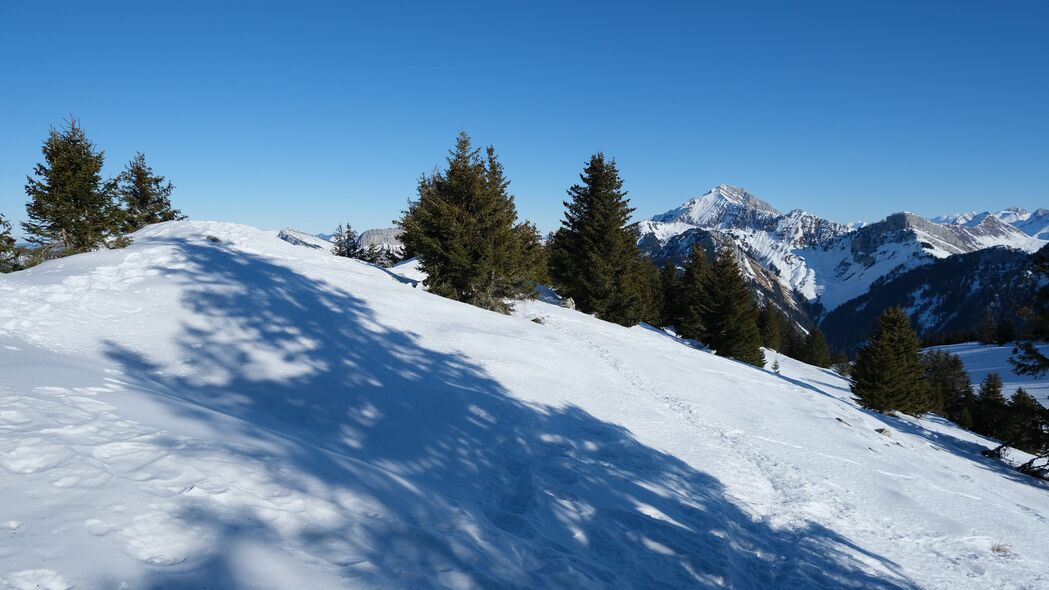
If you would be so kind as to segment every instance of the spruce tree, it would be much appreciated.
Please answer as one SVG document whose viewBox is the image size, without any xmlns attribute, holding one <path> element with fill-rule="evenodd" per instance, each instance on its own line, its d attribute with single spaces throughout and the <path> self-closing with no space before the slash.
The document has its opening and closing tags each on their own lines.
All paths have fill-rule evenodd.
<svg viewBox="0 0 1049 590">
<path fill-rule="evenodd" d="M 926 378 L 930 385 L 933 403 L 932 411 L 940 413 L 964 428 L 972 428 L 972 414 L 974 401 L 973 388 L 963 362 L 959 356 L 942 350 L 930 350 L 922 355 Z"/>
<path fill-rule="evenodd" d="M 759 311 L 758 320 L 759 329 L 762 335 L 763 345 L 767 348 L 786 354 L 785 339 L 784 330 L 786 322 L 782 313 L 771 302 L 767 302 Z"/>
<path fill-rule="evenodd" d="M 357 235 L 348 222 L 345 227 L 341 224 L 338 225 L 332 236 L 331 240 L 333 244 L 332 251 L 333 254 L 340 257 L 355 258 L 361 257 L 361 252 L 357 242 Z"/>
<path fill-rule="evenodd" d="M 650 295 L 649 279 L 641 253 L 637 246 L 637 232 L 628 222 L 632 212 L 615 162 L 598 152 L 591 157 L 580 177 L 581 183 L 567 189 L 570 200 L 565 202 L 566 211 L 562 226 L 555 235 L 550 251 L 550 275 L 561 294 L 572 298 L 580 311 L 594 314 L 603 319 L 628 326 L 636 324 L 646 313 L 646 300 Z"/>
<path fill-rule="evenodd" d="M 125 215 L 125 230 L 131 232 L 150 224 L 168 221 L 185 219 L 181 212 L 171 206 L 170 196 L 174 189 L 173 185 L 162 176 L 156 175 L 146 162 L 144 154 L 140 152 L 127 164 L 125 169 L 117 178 L 117 195 L 124 205 Z"/>
<path fill-rule="evenodd" d="M 679 287 L 678 308 L 678 316 L 676 322 L 677 334 L 684 338 L 700 340 L 711 346 L 710 342 L 706 342 L 708 335 L 706 324 L 711 312 L 711 296 L 710 291 L 712 278 L 710 265 L 705 252 L 701 246 L 694 244 L 691 249 Z"/>
<path fill-rule="evenodd" d="M 1004 429 L 1004 442 L 1010 446 L 1034 454 L 1039 454 L 1049 446 L 1049 411 L 1044 407 L 1032 396 L 1022 388 L 1018 388 L 1011 397 L 1008 406 L 1008 419 Z"/>
<path fill-rule="evenodd" d="M 763 368 L 765 361 L 764 354 L 761 349 L 761 336 L 757 324 L 758 313 L 753 295 L 742 275 L 732 247 L 721 248 L 712 266 L 707 291 L 709 295 L 709 305 L 703 321 L 706 338 L 705 343 L 714 349 L 716 354 L 745 362 Z"/>
<path fill-rule="evenodd" d="M 973 419 L 973 426 L 975 431 L 994 438 L 1002 438 L 1006 435 L 1007 411 L 1007 404 L 1003 392 L 1003 383 L 999 374 L 995 372 L 987 374 L 980 386 L 977 394 Z"/>
<path fill-rule="evenodd" d="M 820 367 L 826 368 L 830 367 L 831 363 L 830 353 L 828 345 L 822 332 L 817 328 L 813 328 L 805 338 L 802 357 L 800 360 L 808 364 Z"/>
<path fill-rule="evenodd" d="M 867 342 L 858 352 L 851 374 L 851 388 L 857 400 L 863 407 L 885 413 L 896 411 L 918 416 L 934 409 L 920 356 L 920 343 L 905 312 L 897 306 L 886 310 L 880 317 Z"/>
<path fill-rule="evenodd" d="M 1049 282 L 1045 281 L 1049 278 L 1049 246 L 1045 246 L 1033 256 L 1033 262 L 1034 270 L 1041 280 L 1042 284 L 1028 305 L 1021 310 L 1020 315 L 1030 323 L 1030 339 L 1035 340 L 1049 340 Z M 1013 367 L 1013 372 L 1020 375 L 1042 376 L 1049 372 L 1049 357 L 1044 354 L 1030 341 L 1018 343 L 1013 349 L 1009 362 Z"/>
<path fill-rule="evenodd" d="M 525 242 L 535 238 L 534 232 L 518 223 L 513 197 L 507 191 L 509 183 L 493 149 L 489 146 L 484 157 L 471 145 L 470 138 L 461 132 L 454 147 L 449 154 L 447 169 L 419 179 L 418 199 L 410 202 L 398 224 L 403 231 L 401 239 L 408 251 L 414 253 L 427 277 L 424 283 L 431 292 L 491 310 L 507 313 L 511 307 L 506 300 L 533 293 L 538 262 L 535 258 L 535 249 Z"/>
<path fill-rule="evenodd" d="M 22 223 L 28 241 L 42 245 L 46 251 L 60 250 L 64 255 L 89 250 L 103 246 L 123 230 L 124 214 L 114 201 L 114 183 L 103 181 L 101 174 L 104 161 L 104 154 L 96 149 L 74 117 L 62 130 L 52 128 L 42 150 L 45 161 L 34 166 L 34 177 L 27 177 L 26 193 L 29 198 L 26 209 L 29 220 Z"/>
<path fill-rule="evenodd" d="M 15 240 L 11 233 L 11 225 L 4 216 L 0 213 L 0 272 L 5 273 L 17 270 L 18 250 Z"/>
<path fill-rule="evenodd" d="M 678 324 L 681 312 L 681 276 L 677 267 L 673 262 L 668 260 L 664 264 L 660 272 L 660 291 L 661 297 L 660 314 L 661 318 L 660 325 L 665 327 Z"/>
</svg>

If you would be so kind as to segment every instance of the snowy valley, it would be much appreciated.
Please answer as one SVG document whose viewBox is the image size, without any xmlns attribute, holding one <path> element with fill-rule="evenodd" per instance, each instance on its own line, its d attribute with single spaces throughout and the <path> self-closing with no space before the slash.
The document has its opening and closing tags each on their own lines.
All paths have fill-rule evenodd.
<svg viewBox="0 0 1049 590">
<path fill-rule="evenodd" d="M 644 324 L 625 329 L 543 299 L 518 302 L 512 316 L 501 315 L 427 293 L 412 266 L 385 269 L 279 239 L 277 233 L 228 223 L 176 221 L 148 226 L 124 249 L 78 254 L 0 277 L 0 532 L 0 588 L 676 588 L 1035 589 L 1049 587 L 1046 541 L 1049 536 L 1049 486 L 979 452 L 997 445 L 938 418 L 895 418 L 860 409 L 839 375 L 767 351 L 780 373 L 721 358 Z M 1042 243 L 1001 221 L 939 226 L 900 216 L 897 241 L 864 242 L 871 234 L 796 212 L 784 215 L 744 194 L 718 188 L 719 200 L 705 198 L 645 225 L 662 244 L 702 227 L 733 238 L 788 286 L 831 307 L 846 297 L 836 281 L 863 282 L 925 259 L 1006 241 L 1029 251 Z M 852 268 L 860 245 L 875 264 Z"/>
</svg>

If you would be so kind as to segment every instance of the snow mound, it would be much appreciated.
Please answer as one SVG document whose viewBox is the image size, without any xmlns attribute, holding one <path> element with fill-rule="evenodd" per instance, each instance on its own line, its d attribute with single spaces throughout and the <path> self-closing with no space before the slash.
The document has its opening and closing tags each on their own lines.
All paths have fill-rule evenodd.
<svg viewBox="0 0 1049 590">
<path fill-rule="evenodd" d="M 649 327 L 622 328 L 542 301 L 520 302 L 515 316 L 499 315 L 433 296 L 396 273 L 419 272 L 410 263 L 392 271 L 284 242 L 270 232 L 222 222 L 170 222 L 141 229 L 127 249 L 76 255 L 0 278 L 0 518 L 9 541 L 0 546 L 0 583 L 15 587 L 430 588 L 1037 588 L 1049 585 L 1045 556 L 1047 487 L 978 454 L 993 444 L 942 421 L 889 418 L 859 410 L 849 399 L 846 382 L 833 374 L 780 357 L 780 375 L 716 357 Z"/>
</svg>

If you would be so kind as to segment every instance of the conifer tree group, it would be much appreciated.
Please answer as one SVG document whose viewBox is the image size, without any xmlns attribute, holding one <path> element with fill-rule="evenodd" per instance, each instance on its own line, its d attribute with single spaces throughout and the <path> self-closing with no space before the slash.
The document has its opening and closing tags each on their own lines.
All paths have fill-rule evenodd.
<svg viewBox="0 0 1049 590">
<path fill-rule="evenodd" d="M 358 244 L 358 236 L 349 223 L 344 226 L 339 224 L 332 235 L 331 241 L 333 242 L 332 253 L 337 256 L 351 258 L 361 258 L 364 253 L 360 248 Z"/>
<path fill-rule="evenodd" d="M 1029 334 L 1030 338 L 1044 341 L 1049 339 L 1049 282 L 1045 282 L 1049 277 L 1049 248 L 1044 248 L 1034 255 L 1034 270 L 1043 283 L 1028 305 L 1021 310 L 1020 315 L 1030 323 Z M 1049 356 L 1044 355 L 1030 340 L 1016 344 L 1013 350 L 1013 355 L 1010 359 L 1014 372 L 1021 375 L 1042 376 L 1049 372 Z"/>
<path fill-rule="evenodd" d="M 519 222 L 513 197 L 507 191 L 509 182 L 493 148 L 489 146 L 483 155 L 472 146 L 469 136 L 461 132 L 455 146 L 449 153 L 447 169 L 419 179 L 417 200 L 411 201 L 397 224 L 403 231 L 401 239 L 406 249 L 418 257 L 421 269 L 428 275 L 424 282 L 431 292 L 491 310 L 507 312 L 511 306 L 509 300 L 533 293 L 540 260 L 535 251 L 539 238 L 533 225 Z"/>
<path fill-rule="evenodd" d="M 4 216 L 0 213 L 0 273 L 10 272 L 18 268 L 19 249 L 17 247 L 16 241 L 11 233 L 11 225 Z"/>
<path fill-rule="evenodd" d="M 0 225 L 0 270 L 15 270 L 14 260 L 31 258 L 35 261 L 101 248 L 122 247 L 130 242 L 124 235 L 148 224 L 184 218 L 179 211 L 172 208 L 170 198 L 173 186 L 162 177 L 154 174 L 139 152 L 116 178 L 107 180 L 102 177 L 104 153 L 91 142 L 76 118 L 71 117 L 61 129 L 52 128 L 42 146 L 44 161 L 36 165 L 25 186 L 28 201 L 26 205 L 27 220 L 21 224 L 27 241 L 37 246 L 36 250 L 12 253 L 16 251 L 6 220 Z"/>
<path fill-rule="evenodd" d="M 699 340 L 714 350 L 716 354 L 732 358 L 763 367 L 765 360 L 762 350 L 762 335 L 758 326 L 758 312 L 750 289 L 742 275 L 733 249 L 726 247 L 720 250 L 712 264 L 705 250 L 698 245 L 693 245 L 682 274 L 668 262 L 661 274 L 664 325 L 673 325 L 678 335 L 684 338 Z"/>
</svg>

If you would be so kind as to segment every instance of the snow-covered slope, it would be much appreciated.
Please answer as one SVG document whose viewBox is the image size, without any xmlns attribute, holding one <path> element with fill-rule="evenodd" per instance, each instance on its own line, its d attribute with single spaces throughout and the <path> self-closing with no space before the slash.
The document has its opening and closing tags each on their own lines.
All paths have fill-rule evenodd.
<svg viewBox="0 0 1049 590">
<path fill-rule="evenodd" d="M 999 346 L 981 344 L 973 342 L 960 344 L 939 346 L 934 348 L 947 351 L 960 356 L 975 387 L 979 385 L 989 373 L 996 372 L 1002 378 L 1004 395 L 1009 398 L 1018 387 L 1022 387 L 1044 405 L 1049 406 L 1049 375 L 1038 378 L 1014 374 L 1008 360 L 1012 355 L 1013 345 Z M 1049 344 L 1037 347 L 1044 354 L 1049 354 Z"/>
<path fill-rule="evenodd" d="M 70 256 L 0 279 L 0 535 L 0 583 L 19 588 L 864 588 L 1041 588 L 1049 585 L 1045 552 L 1048 488 L 978 454 L 991 444 L 939 420 L 894 419 L 862 411 L 850 401 L 846 383 L 832 373 L 780 358 L 781 375 L 721 359 L 645 326 L 627 329 L 540 301 L 518 303 L 515 316 L 503 316 L 436 297 L 390 271 L 284 242 L 269 232 L 223 223 L 173 222 L 141 229 L 128 249 Z"/>
<path fill-rule="evenodd" d="M 1011 207 L 1000 211 L 994 212 L 986 211 L 981 213 L 973 212 L 959 213 L 933 218 L 934 222 L 943 224 L 962 225 L 972 227 L 978 225 L 988 218 L 993 218 L 1003 223 L 1011 225 L 1029 236 L 1043 240 L 1049 239 L 1049 209 L 1040 208 L 1033 212 L 1029 212 L 1024 209 L 1016 207 Z"/>
<path fill-rule="evenodd" d="M 289 228 L 285 228 L 278 232 L 277 237 L 291 244 L 326 251 L 330 253 L 333 246 L 332 242 L 327 237 L 310 234 Z"/>
<path fill-rule="evenodd" d="M 722 242 L 730 242 L 781 282 L 784 291 L 798 294 L 807 302 L 818 303 L 825 313 L 864 293 L 875 281 L 925 265 L 936 259 L 1002 245 L 1033 253 L 1047 243 L 1044 235 L 1011 225 L 1016 219 L 1004 215 L 959 215 L 943 218 L 937 223 L 909 213 L 894 214 L 879 222 L 858 226 L 839 224 L 799 210 L 783 214 L 743 189 L 721 185 L 675 209 L 638 224 L 639 245 L 656 259 L 675 259 L 687 254 L 693 243 L 713 236 Z M 1049 216 L 1047 212 L 1044 225 L 1049 227 Z M 1041 227 L 1036 219 L 1030 227 Z"/>
</svg>

